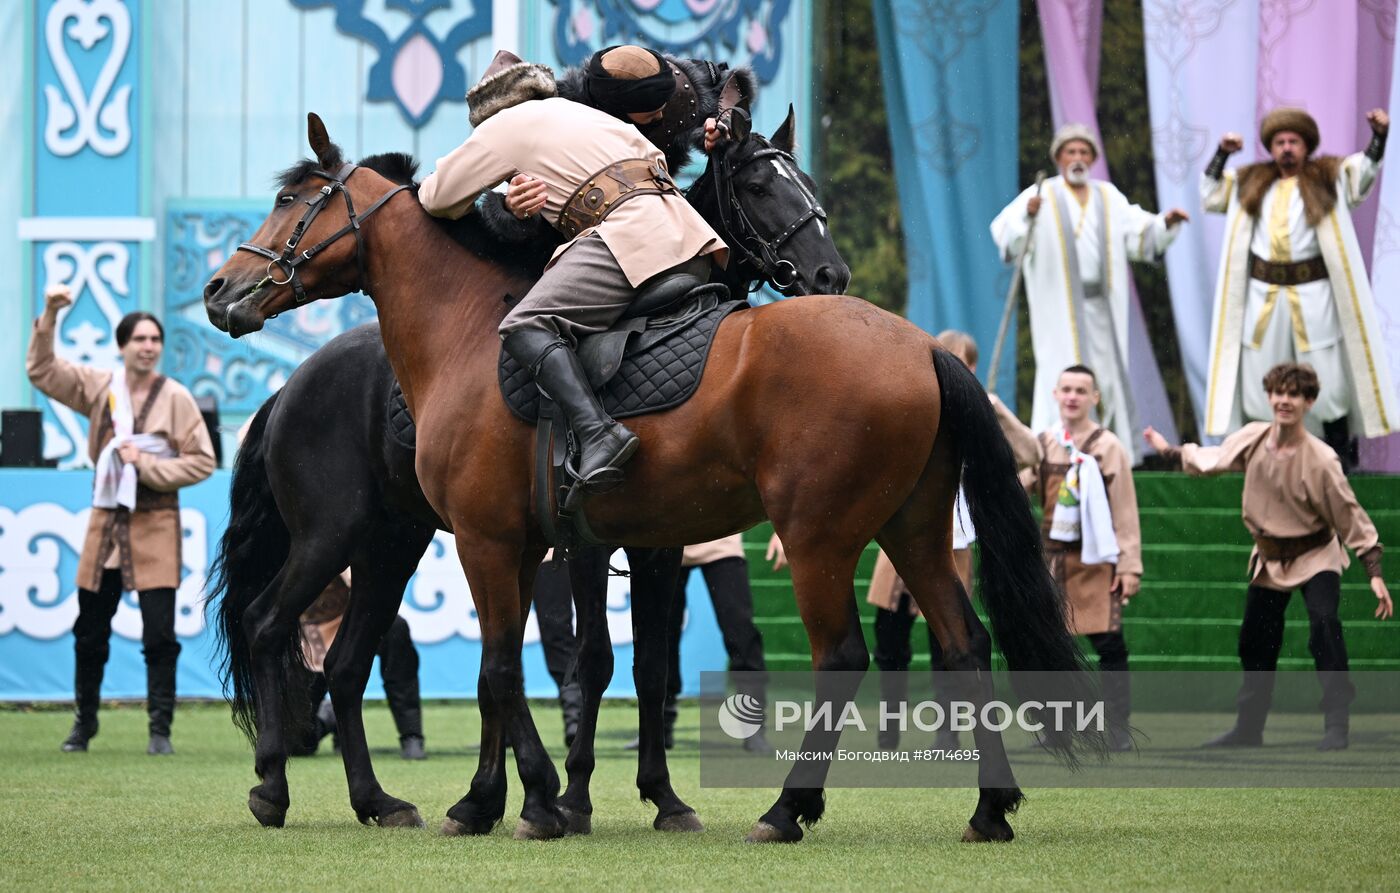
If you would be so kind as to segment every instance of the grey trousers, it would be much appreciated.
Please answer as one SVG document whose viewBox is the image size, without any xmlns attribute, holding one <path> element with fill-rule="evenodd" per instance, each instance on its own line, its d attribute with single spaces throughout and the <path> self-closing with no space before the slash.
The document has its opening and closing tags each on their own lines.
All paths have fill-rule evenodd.
<svg viewBox="0 0 1400 893">
<path fill-rule="evenodd" d="M 574 348 L 580 338 L 608 330 L 617 322 L 637 294 L 604 241 L 594 233 L 582 239 L 563 254 L 555 265 L 547 270 L 525 297 L 511 309 L 499 327 L 501 338 L 521 329 L 543 329 L 553 333 Z M 683 272 L 698 276 L 703 282 L 709 278 L 710 260 L 707 255 L 690 259 L 657 275 L 661 276 Z"/>
</svg>

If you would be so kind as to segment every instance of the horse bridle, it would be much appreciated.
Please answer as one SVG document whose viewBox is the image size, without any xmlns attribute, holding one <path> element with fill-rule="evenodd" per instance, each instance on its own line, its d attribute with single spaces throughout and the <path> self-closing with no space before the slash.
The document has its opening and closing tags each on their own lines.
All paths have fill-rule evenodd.
<svg viewBox="0 0 1400 893">
<path fill-rule="evenodd" d="M 360 291 L 368 296 L 370 292 L 365 266 L 361 225 L 397 193 L 412 188 L 408 185 L 399 185 L 384 194 L 361 215 L 357 215 L 346 182 L 357 167 L 355 163 L 345 163 L 335 174 L 319 169 L 312 170 L 307 176 L 320 176 L 330 181 L 314 198 L 304 201 L 309 206 L 285 243 L 281 254 L 249 242 L 244 242 L 237 246 L 237 250 L 245 250 L 268 259 L 267 276 L 253 288 L 254 293 L 265 285 L 292 285 L 296 305 L 300 306 L 309 300 L 299 277 L 298 268 L 347 234 L 353 232 L 356 242 L 356 259 L 359 275 Z M 336 193 L 342 194 L 348 215 L 347 224 L 312 247 L 298 253 L 298 247 L 307 230 Z M 285 278 L 278 281 L 273 273 L 274 264 Z"/>
<path fill-rule="evenodd" d="M 814 217 L 825 222 L 827 215 L 823 208 L 803 189 L 810 206 L 776 235 L 764 239 L 745 212 L 734 188 L 734 177 L 742 169 L 765 158 L 774 158 L 788 167 L 790 176 L 796 181 L 796 159 L 789 153 L 764 142 L 764 146 L 737 165 L 731 166 L 728 152 L 720 153 L 711 167 L 725 242 L 746 261 L 759 270 L 760 281 L 766 281 L 781 292 L 797 282 L 798 273 L 794 264 L 779 255 L 779 248 Z M 746 243 L 756 243 L 758 251 L 754 252 Z"/>
</svg>

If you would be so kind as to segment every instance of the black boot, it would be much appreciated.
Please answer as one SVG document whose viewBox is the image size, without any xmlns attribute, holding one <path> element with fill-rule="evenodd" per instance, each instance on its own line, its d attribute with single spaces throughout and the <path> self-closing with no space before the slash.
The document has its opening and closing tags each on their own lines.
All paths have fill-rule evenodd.
<svg viewBox="0 0 1400 893">
<path fill-rule="evenodd" d="M 1105 704 L 1106 731 L 1109 749 L 1115 752 L 1127 752 L 1133 750 L 1134 745 L 1130 729 L 1129 719 L 1131 711 L 1131 678 L 1127 670 L 1115 670 L 1100 673 L 1101 688 Z"/>
<path fill-rule="evenodd" d="M 1350 436 L 1348 417 L 1344 416 L 1338 419 L 1323 423 L 1323 439 L 1337 454 L 1341 462 L 1344 474 L 1349 474 L 1356 469 L 1359 460 L 1358 441 Z"/>
<path fill-rule="evenodd" d="M 1263 743 L 1262 734 L 1271 705 L 1274 685 L 1274 673 L 1266 671 L 1246 671 L 1237 698 L 1237 718 L 1235 726 L 1225 733 L 1204 743 L 1203 747 L 1260 747 Z"/>
<path fill-rule="evenodd" d="M 165 755 L 174 754 L 170 741 L 171 725 L 176 698 L 176 662 L 172 659 L 163 659 L 147 665 L 147 698 L 149 741 L 147 753 L 153 755 Z"/>
<path fill-rule="evenodd" d="M 881 669 L 880 676 L 881 699 L 885 706 L 885 711 L 899 711 L 899 705 L 906 702 L 908 698 L 908 674 L 904 671 Z M 877 732 L 877 744 L 882 751 L 898 751 L 901 732 L 897 721 L 890 720 L 886 727 L 879 728 Z"/>
<path fill-rule="evenodd" d="M 600 493 L 616 487 L 623 479 L 621 468 L 634 454 L 640 443 L 636 435 L 604 413 L 573 350 L 552 333 L 541 329 L 525 329 L 512 332 L 504 338 L 504 347 L 511 356 L 532 372 L 537 384 L 561 410 L 577 442 L 578 456 L 575 470 L 580 484 L 586 493 Z"/>
<path fill-rule="evenodd" d="M 74 724 L 62 746 L 63 752 L 87 752 L 89 740 L 97 735 L 99 727 L 98 714 L 100 703 L 100 692 L 105 662 L 78 656 L 75 669 L 75 713 Z"/>
<path fill-rule="evenodd" d="M 583 703 L 583 698 L 580 685 L 576 682 L 568 682 L 560 689 L 559 698 L 562 713 L 565 744 L 566 748 L 571 748 L 577 735 Z"/>
</svg>

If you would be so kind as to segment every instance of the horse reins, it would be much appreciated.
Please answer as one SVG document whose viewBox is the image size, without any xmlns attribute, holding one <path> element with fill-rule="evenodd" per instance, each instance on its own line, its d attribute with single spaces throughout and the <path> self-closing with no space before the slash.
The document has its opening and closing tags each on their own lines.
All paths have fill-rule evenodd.
<svg viewBox="0 0 1400 893">
<path fill-rule="evenodd" d="M 308 207 L 285 243 L 284 249 L 280 255 L 269 249 L 245 241 L 238 245 L 236 250 L 245 250 L 268 259 L 267 275 L 252 291 L 256 291 L 264 285 L 292 285 L 296 305 L 300 306 L 310 300 L 299 278 L 298 267 L 311 259 L 348 233 L 353 233 L 356 241 L 356 259 L 359 275 L 360 291 L 368 297 L 370 290 L 365 266 L 361 225 L 397 193 L 412 188 L 408 185 L 399 185 L 385 193 L 360 215 L 356 213 L 346 182 L 357 167 L 355 163 L 346 163 L 334 174 L 318 169 L 312 170 L 307 176 L 319 176 L 332 181 L 318 192 L 315 198 L 306 200 Z M 298 253 L 297 249 L 307 230 L 337 192 L 343 197 L 348 215 L 347 224 L 312 247 Z M 278 281 L 273 273 L 274 264 L 286 278 Z"/>
</svg>

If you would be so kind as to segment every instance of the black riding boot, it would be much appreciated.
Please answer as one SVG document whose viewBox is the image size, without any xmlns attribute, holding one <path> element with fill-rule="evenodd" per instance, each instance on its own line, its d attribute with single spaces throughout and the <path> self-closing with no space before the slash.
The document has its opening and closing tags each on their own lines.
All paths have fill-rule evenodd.
<svg viewBox="0 0 1400 893">
<path fill-rule="evenodd" d="M 1262 734 L 1272 702 L 1275 677 L 1272 671 L 1245 671 L 1237 700 L 1237 720 L 1233 729 L 1206 742 L 1204 747 L 1258 747 L 1263 745 Z"/>
<path fill-rule="evenodd" d="M 105 661 L 78 656 L 75 669 L 75 718 L 72 728 L 61 749 L 66 752 L 85 752 L 88 747 L 88 741 L 97 735 L 99 727 L 98 714 Z"/>
<path fill-rule="evenodd" d="M 576 472 L 584 491 L 591 493 L 605 492 L 621 483 L 623 478 L 621 468 L 636 451 L 639 441 L 635 434 L 605 414 L 590 386 L 574 351 L 553 333 L 542 329 L 525 329 L 512 332 L 504 338 L 504 347 L 516 361 L 531 371 L 537 384 L 561 410 L 576 439 L 579 453 Z"/>
<path fill-rule="evenodd" d="M 578 731 L 583 703 L 583 698 L 580 685 L 576 682 L 570 682 L 561 687 L 559 694 L 559 701 L 562 712 L 565 747 L 571 748 Z"/>
<path fill-rule="evenodd" d="M 174 752 L 169 739 L 176 698 L 176 662 L 172 659 L 147 664 L 147 701 L 149 734 L 148 755 L 167 755 Z"/>
<path fill-rule="evenodd" d="M 1110 750 L 1117 752 L 1128 752 L 1134 748 L 1130 727 L 1131 699 L 1131 676 L 1127 670 L 1113 670 L 1100 673 L 1101 689 L 1105 704 L 1105 712 L 1106 728 Z"/>
</svg>

